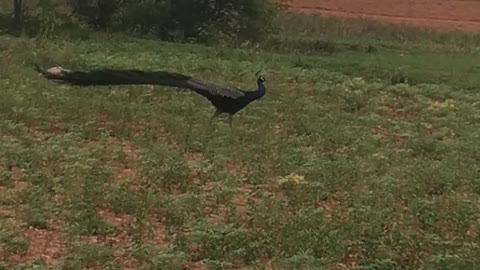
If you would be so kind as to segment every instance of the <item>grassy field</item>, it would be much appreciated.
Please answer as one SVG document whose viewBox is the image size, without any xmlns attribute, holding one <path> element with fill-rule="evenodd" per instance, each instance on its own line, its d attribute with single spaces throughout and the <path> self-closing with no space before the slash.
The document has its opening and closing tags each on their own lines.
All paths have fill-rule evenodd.
<svg viewBox="0 0 480 270">
<path fill-rule="evenodd" d="M 438 44 L 340 40 L 313 44 L 311 54 L 288 52 L 288 43 L 281 37 L 283 46 L 268 44 L 276 53 L 250 49 L 225 49 L 105 36 L 82 41 L 27 39 L 0 35 L 0 269 L 393 269 L 477 269 L 480 264 L 480 152 L 477 147 L 480 136 L 480 59 L 477 47 L 455 46 Z M 267 80 L 267 95 L 238 114 L 231 130 L 223 119 L 208 127 L 208 119 L 213 111 L 208 102 L 195 94 L 162 87 L 109 87 L 83 88 L 58 85 L 43 79 L 31 69 L 34 62 L 46 66 L 166 69 L 194 75 L 199 78 L 255 90 L 255 70 L 264 69 Z M 397 75 L 407 80 L 408 84 L 398 83 Z"/>
</svg>

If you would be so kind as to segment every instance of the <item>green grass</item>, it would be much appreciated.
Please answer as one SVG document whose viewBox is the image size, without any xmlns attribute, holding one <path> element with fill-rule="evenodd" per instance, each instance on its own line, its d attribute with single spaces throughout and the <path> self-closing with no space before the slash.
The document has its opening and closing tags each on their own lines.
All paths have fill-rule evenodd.
<svg viewBox="0 0 480 270">
<path fill-rule="evenodd" d="M 427 44 L 440 44 L 458 47 L 467 47 L 478 46 L 480 43 L 480 35 L 477 33 L 467 33 L 459 31 L 436 30 L 436 29 L 414 27 L 401 24 L 396 24 L 382 23 L 363 18 L 355 18 L 325 17 L 314 14 L 301 14 L 286 12 L 281 12 L 274 20 L 274 25 L 284 33 L 290 36 L 313 36 L 317 37 L 341 39 L 342 38 L 360 40 L 380 40 L 401 43 L 409 43 L 413 42 Z"/>
<path fill-rule="evenodd" d="M 375 53 L 351 50 L 341 41 L 333 42 L 334 48 L 345 48 L 328 55 L 305 55 L 184 45 L 117 37 L 102 37 L 84 41 L 21 39 L 2 36 L 0 40 L 0 208 L 0 268 L 79 269 L 94 267 L 102 269 L 178 269 L 205 266 L 216 269 L 304 269 L 476 269 L 480 263 L 477 255 L 480 251 L 479 162 L 480 94 L 475 89 L 478 78 L 471 69 L 478 63 L 478 53 L 453 50 L 450 46 L 404 45 L 379 41 L 371 44 L 378 49 Z M 84 88 L 58 85 L 40 78 L 32 69 L 33 61 L 48 66 L 59 64 L 67 68 L 94 66 L 172 70 L 253 90 L 256 70 L 264 68 L 268 82 L 267 95 L 236 115 L 233 130 L 222 120 L 208 127 L 208 119 L 213 111 L 208 102 L 194 94 L 161 87 L 108 87 Z M 415 84 L 392 84 L 388 72 L 399 68 L 407 79 L 415 78 Z"/>
<path fill-rule="evenodd" d="M 478 74 L 480 70 L 480 53 L 476 47 L 470 48 L 458 48 L 449 46 L 433 45 L 428 45 L 420 43 L 414 43 L 404 44 L 391 42 L 371 40 L 366 41 L 340 40 L 335 39 L 294 37 L 293 38 L 277 37 L 268 41 L 264 46 L 282 53 L 295 52 L 296 62 L 296 67 L 309 69 L 320 68 L 352 76 L 360 76 L 370 81 L 379 79 L 385 82 L 397 83 L 400 78 L 412 85 L 425 83 L 434 84 L 447 84 L 458 89 L 471 90 L 479 90 L 480 78 Z"/>
<path fill-rule="evenodd" d="M 393 83 L 406 81 L 410 84 L 448 84 L 449 86 L 463 89 L 478 90 L 480 83 L 478 73 L 480 69 L 480 34 L 450 32 L 427 29 L 420 29 L 403 25 L 385 24 L 359 18 L 331 18 L 314 15 L 287 13 L 282 12 L 274 19 L 274 24 L 278 30 L 278 34 L 267 39 L 261 46 L 266 49 L 289 54 L 293 53 L 299 56 L 298 66 L 310 68 L 319 67 L 353 76 L 359 76 L 369 80 L 378 79 Z M 313 60 L 310 56 L 323 56 Z"/>
</svg>

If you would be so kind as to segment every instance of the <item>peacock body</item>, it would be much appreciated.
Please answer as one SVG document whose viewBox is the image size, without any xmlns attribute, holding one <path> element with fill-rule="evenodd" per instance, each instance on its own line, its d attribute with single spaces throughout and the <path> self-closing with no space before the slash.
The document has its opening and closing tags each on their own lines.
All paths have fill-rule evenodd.
<svg viewBox="0 0 480 270">
<path fill-rule="evenodd" d="M 232 119 L 234 115 L 252 102 L 263 97 L 266 93 L 265 80 L 264 76 L 258 76 L 257 81 L 257 89 L 254 91 L 246 91 L 236 88 L 211 83 L 199 80 L 189 76 L 174 72 L 162 71 L 149 71 L 129 69 L 103 69 L 81 70 L 70 70 L 59 67 L 55 67 L 45 70 L 37 65 L 35 69 L 47 79 L 72 85 L 85 86 L 116 85 L 158 85 L 188 89 L 193 91 L 209 100 L 216 109 L 210 121 L 223 113 L 228 114 L 230 128 L 232 125 Z"/>
</svg>

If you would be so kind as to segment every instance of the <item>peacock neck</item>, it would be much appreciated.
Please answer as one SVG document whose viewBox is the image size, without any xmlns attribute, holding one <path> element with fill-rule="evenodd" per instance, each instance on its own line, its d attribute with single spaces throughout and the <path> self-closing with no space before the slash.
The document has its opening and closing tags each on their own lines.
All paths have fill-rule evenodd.
<svg viewBox="0 0 480 270">
<path fill-rule="evenodd" d="M 257 83 L 258 87 L 256 92 L 255 90 L 255 96 L 258 98 L 262 97 L 265 93 L 266 92 L 266 88 L 262 81 L 261 80 L 257 80 Z"/>
</svg>

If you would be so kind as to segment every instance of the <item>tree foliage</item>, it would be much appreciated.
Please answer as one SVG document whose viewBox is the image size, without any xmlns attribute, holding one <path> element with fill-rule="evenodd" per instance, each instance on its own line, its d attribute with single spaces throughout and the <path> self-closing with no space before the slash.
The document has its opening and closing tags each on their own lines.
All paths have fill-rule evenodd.
<svg viewBox="0 0 480 270">
<path fill-rule="evenodd" d="M 22 0 L 13 0 L 13 4 L 14 8 L 13 7 L 14 13 L 14 23 L 15 27 L 20 28 L 22 27 L 22 14 L 23 16 L 22 7 Z"/>
<path fill-rule="evenodd" d="M 206 43 L 218 42 L 220 40 L 230 42 L 242 42 L 248 40 L 256 41 L 260 40 L 272 30 L 271 23 L 276 6 L 267 0 L 134 0 L 37 0 L 37 9 L 47 6 L 56 6 L 55 12 L 60 13 L 61 16 L 53 16 L 60 18 L 85 24 L 89 27 L 101 31 L 122 31 L 153 35 L 162 39 L 180 41 L 194 41 Z M 52 17 L 51 13 L 48 17 Z"/>
</svg>

